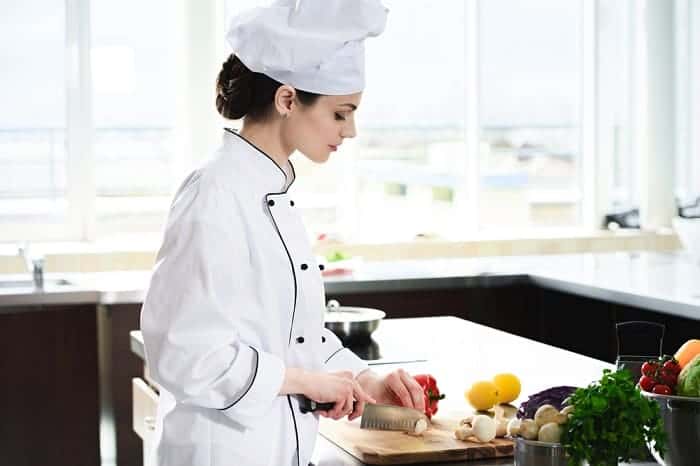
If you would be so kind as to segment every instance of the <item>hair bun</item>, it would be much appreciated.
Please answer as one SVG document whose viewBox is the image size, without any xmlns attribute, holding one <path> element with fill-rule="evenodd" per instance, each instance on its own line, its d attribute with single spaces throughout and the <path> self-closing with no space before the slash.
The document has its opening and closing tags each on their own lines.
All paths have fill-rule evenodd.
<svg viewBox="0 0 700 466">
<path fill-rule="evenodd" d="M 217 88 L 216 106 L 219 113 L 225 118 L 234 120 L 242 118 L 249 112 L 253 99 L 254 73 L 243 64 L 235 54 L 231 54 L 224 63 L 217 79 L 216 90 Z"/>
</svg>

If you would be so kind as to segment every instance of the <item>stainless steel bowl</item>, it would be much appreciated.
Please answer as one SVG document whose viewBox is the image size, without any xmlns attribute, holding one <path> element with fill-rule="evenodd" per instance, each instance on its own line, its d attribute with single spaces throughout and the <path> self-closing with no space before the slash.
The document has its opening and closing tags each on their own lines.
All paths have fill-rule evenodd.
<svg viewBox="0 0 700 466">
<path fill-rule="evenodd" d="M 667 452 L 662 459 L 651 444 L 649 448 L 656 461 L 665 466 L 697 466 L 700 462 L 700 398 L 654 394 L 642 391 L 643 395 L 658 402 L 667 438 Z"/>
<path fill-rule="evenodd" d="M 386 316 L 385 312 L 373 308 L 341 306 L 337 301 L 331 299 L 328 303 L 325 315 L 325 327 L 331 330 L 340 338 L 343 343 L 365 341 L 370 340 L 371 335 L 378 327 L 382 319 Z"/>
<path fill-rule="evenodd" d="M 568 458 L 565 453 L 563 446 L 557 443 L 556 444 L 525 439 L 520 437 L 515 437 L 514 462 L 515 466 L 567 466 L 567 462 Z"/>
</svg>

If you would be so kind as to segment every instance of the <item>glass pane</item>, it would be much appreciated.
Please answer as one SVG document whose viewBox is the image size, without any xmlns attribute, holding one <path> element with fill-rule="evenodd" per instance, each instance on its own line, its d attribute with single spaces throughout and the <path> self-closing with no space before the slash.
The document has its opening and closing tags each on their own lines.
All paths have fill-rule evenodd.
<svg viewBox="0 0 700 466">
<path fill-rule="evenodd" d="M 683 168 L 682 173 L 687 173 L 684 189 L 688 201 L 700 198 L 700 89 L 697 84 L 700 80 L 700 2 L 695 0 L 689 2 L 689 11 L 690 15 L 689 26 L 689 44 L 688 48 L 689 66 L 689 84 L 688 88 L 690 103 L 689 139 L 688 143 L 687 166 Z"/>
<path fill-rule="evenodd" d="M 50 211 L 58 221 L 65 210 L 67 168 L 66 151 L 65 38 L 65 3 L 48 0 L 29 0 L 21 2 L 10 0 L 0 0 L 0 42 L 5 45 L 0 48 L 0 62 L 2 66 L 0 77 L 0 101 L 3 109 L 0 113 L 0 217 L 7 221 L 9 216 L 18 220 L 28 215 L 41 217 L 44 221 Z"/>
<path fill-rule="evenodd" d="M 579 180 L 580 135 L 581 17 L 580 0 L 489 0 L 479 2 L 480 110 L 480 149 L 479 226 L 484 230 L 519 227 L 574 226 L 579 222 L 580 185 Z"/>
<path fill-rule="evenodd" d="M 368 39 L 366 45 L 367 86 L 356 116 L 358 136 L 348 142 L 321 167 L 312 163 L 299 153 L 292 157 L 298 177 L 292 189 L 313 237 L 324 233 L 359 241 L 375 241 L 412 238 L 419 234 L 447 234 L 454 230 L 454 192 L 460 181 L 459 171 L 454 169 L 466 156 L 464 141 L 464 0 L 441 1 L 440 8 L 422 0 L 382 0 L 390 11 L 385 32 L 377 38 Z M 226 17 L 250 6 L 266 5 L 270 1 L 226 0 Z"/>
<path fill-rule="evenodd" d="M 692 111 L 690 135 L 691 135 L 691 141 L 690 145 L 691 151 L 690 157 L 691 163 L 689 170 L 693 174 L 690 191 L 692 195 L 700 197 L 700 89 L 695 83 L 700 82 L 700 3 L 696 0 L 690 3 L 691 7 L 692 21 L 690 29 L 691 37 L 690 55 L 691 57 L 691 77 L 690 81 L 691 85 Z"/>
<path fill-rule="evenodd" d="M 116 2 L 97 0 L 91 3 L 91 55 L 92 67 L 95 167 L 98 216 L 104 216 L 134 209 L 129 199 L 162 197 L 163 202 L 135 204 L 147 210 L 167 209 L 167 201 L 173 182 L 177 154 L 174 142 L 174 130 L 176 115 L 176 61 L 177 27 L 175 10 L 167 0 L 157 0 L 146 2 L 131 0 Z"/>
<path fill-rule="evenodd" d="M 464 138 L 465 106 L 465 2 L 458 0 L 442 1 L 438 9 L 430 2 L 419 0 L 384 1 L 390 12 L 385 32 L 376 39 L 369 39 L 366 46 L 367 85 L 358 114 L 358 135 L 354 144 L 355 154 L 340 154 L 335 157 L 346 157 L 353 174 L 354 190 L 349 202 L 355 209 L 346 224 L 355 228 L 349 234 L 360 241 L 409 240 L 419 235 L 436 235 L 448 236 L 456 232 L 455 192 L 463 181 L 464 171 L 460 168 L 467 156 Z"/>
<path fill-rule="evenodd" d="M 601 169 L 610 169 L 609 182 L 609 212 L 626 211 L 632 208 L 639 207 L 635 179 L 636 164 L 632 151 L 632 128 L 630 98 L 633 83 L 631 77 L 631 58 L 633 51 L 631 24 L 633 11 L 628 0 L 599 0 L 598 25 L 597 27 L 599 43 L 598 52 L 598 121 L 599 157 L 601 161 Z"/>
</svg>

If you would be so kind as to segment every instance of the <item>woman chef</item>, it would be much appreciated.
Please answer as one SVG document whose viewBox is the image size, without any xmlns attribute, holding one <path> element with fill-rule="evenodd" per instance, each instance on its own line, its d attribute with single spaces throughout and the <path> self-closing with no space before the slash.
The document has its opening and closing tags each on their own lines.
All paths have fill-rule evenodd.
<svg viewBox="0 0 700 466">
<path fill-rule="evenodd" d="M 324 293 L 321 275 L 295 203 L 287 190 L 294 181 L 294 170 L 288 158 L 296 149 L 314 162 L 325 162 L 346 138 L 355 136 L 353 112 L 358 108 L 364 84 L 364 38 L 382 33 L 387 12 L 378 0 L 283 0 L 265 8 L 254 9 L 234 19 L 227 38 L 235 53 L 224 64 L 217 81 L 217 108 L 226 119 L 245 118 L 240 134 L 226 129 L 221 146 L 207 163 L 187 177 L 175 195 L 141 316 L 147 363 L 152 377 L 161 387 L 156 428 L 158 465 L 203 466 L 308 465 L 317 435 L 318 416 L 355 418 L 362 413 L 364 402 L 399 403 L 424 410 L 423 392 L 416 381 L 401 369 L 381 378 L 323 326 Z M 335 407 L 326 412 L 301 414 L 298 394 L 319 402 L 333 402 Z"/>
</svg>

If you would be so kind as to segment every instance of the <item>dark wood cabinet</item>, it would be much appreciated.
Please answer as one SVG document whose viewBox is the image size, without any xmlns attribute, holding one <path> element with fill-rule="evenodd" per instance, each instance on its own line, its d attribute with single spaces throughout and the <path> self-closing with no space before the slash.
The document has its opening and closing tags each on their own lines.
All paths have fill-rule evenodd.
<svg viewBox="0 0 700 466">
<path fill-rule="evenodd" d="M 100 308 L 100 312 L 105 312 L 106 321 L 109 334 L 110 346 L 108 365 L 110 373 L 111 397 L 113 420 L 116 432 L 116 444 L 117 466 L 142 466 L 142 441 L 133 430 L 132 417 L 132 378 L 143 377 L 143 361 L 131 352 L 130 347 L 129 332 L 140 328 L 139 322 L 141 304 L 125 304 Z"/>
<path fill-rule="evenodd" d="M 91 466 L 100 465 L 99 438 L 99 398 L 96 318 L 94 305 L 67 307 L 4 309 L 0 317 L 0 371 L 2 378 L 0 385 L 0 463 L 4 465 L 21 466 L 52 465 Z"/>
</svg>

